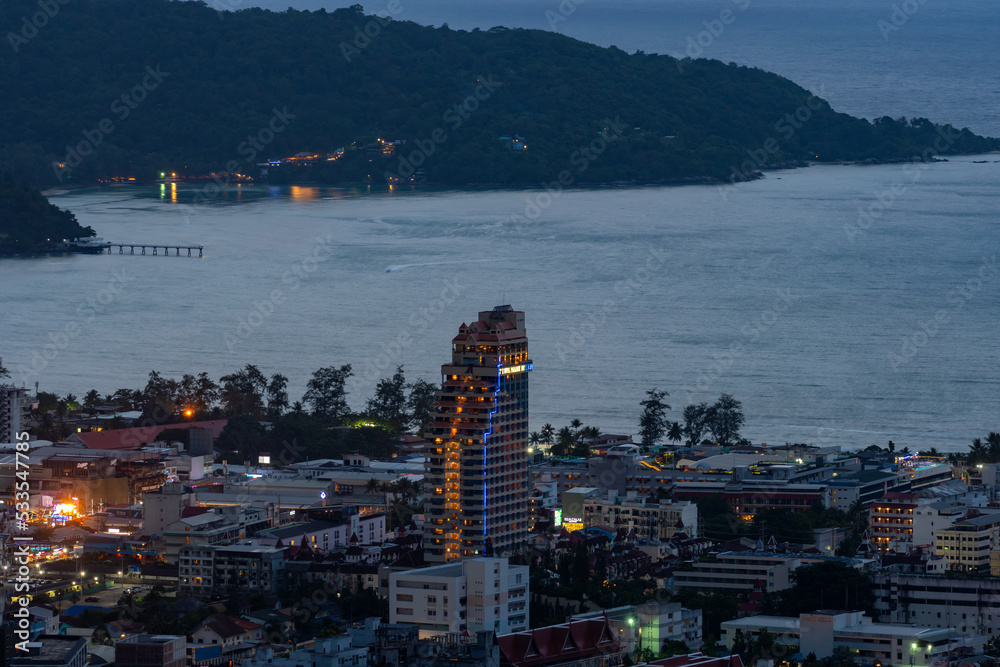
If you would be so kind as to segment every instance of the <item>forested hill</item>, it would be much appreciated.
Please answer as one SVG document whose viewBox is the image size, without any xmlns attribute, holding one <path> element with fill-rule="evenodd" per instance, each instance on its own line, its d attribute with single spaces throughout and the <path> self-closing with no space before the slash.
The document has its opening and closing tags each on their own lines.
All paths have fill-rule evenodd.
<svg viewBox="0 0 1000 667">
<path fill-rule="evenodd" d="M 220 169 L 257 175 L 254 163 L 304 152 L 327 154 L 345 147 L 343 158 L 310 170 L 272 169 L 272 177 L 385 181 L 386 172 L 407 176 L 419 166 L 428 181 L 447 184 L 548 182 L 566 170 L 573 182 L 670 182 L 733 178 L 765 166 L 800 160 L 900 159 L 935 151 L 941 153 L 978 152 L 1000 148 L 1000 142 L 918 120 L 909 122 L 883 118 L 874 124 L 839 113 L 794 83 L 761 70 L 706 60 L 691 61 L 594 46 L 550 32 L 500 28 L 468 32 L 367 17 L 359 6 L 327 12 L 245 10 L 221 13 L 203 3 L 160 0 L 53 0 L 47 17 L 36 0 L 3 0 L 0 16 L 7 42 L 0 51 L 0 166 L 35 184 L 84 182 L 117 175 L 151 179 L 165 171 L 198 174 Z M 365 148 L 378 139 L 407 140 L 402 155 L 415 155 L 412 166 Z M 522 136 L 527 150 L 499 138 Z"/>
<path fill-rule="evenodd" d="M 0 254 L 11 252 L 28 252 L 41 244 L 61 242 L 65 239 L 80 238 L 94 236 L 95 232 L 89 227 L 81 227 L 73 213 L 63 210 L 52 204 L 39 191 L 18 182 L 8 175 L 0 172 Z"/>
</svg>

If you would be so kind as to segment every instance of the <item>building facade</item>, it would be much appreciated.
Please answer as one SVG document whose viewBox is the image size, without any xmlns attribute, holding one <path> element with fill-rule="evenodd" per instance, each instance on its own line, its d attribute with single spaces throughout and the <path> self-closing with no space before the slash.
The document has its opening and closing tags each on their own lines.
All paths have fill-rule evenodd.
<svg viewBox="0 0 1000 667">
<path fill-rule="evenodd" d="M 473 558 L 454 563 L 415 570 L 392 572 L 389 577 L 390 623 L 417 625 L 422 635 L 490 631 L 501 634 L 525 631 L 529 626 L 528 602 L 530 595 L 528 567 L 509 565 L 507 558 Z"/>
<path fill-rule="evenodd" d="M 962 578 L 900 573 L 877 573 L 872 576 L 872 589 L 875 596 L 875 608 L 879 614 L 879 618 L 894 623 L 913 623 L 938 628 L 953 628 L 962 633 L 995 636 L 1000 633 L 1000 579 L 972 578 Z"/>
<path fill-rule="evenodd" d="M 690 651 L 700 650 L 702 643 L 702 609 L 686 609 L 679 602 L 665 603 L 650 601 L 639 605 L 631 605 L 574 615 L 573 620 L 607 619 L 615 637 L 625 644 L 627 654 L 632 654 L 647 647 L 658 655 L 671 641 L 684 642 Z"/>
<path fill-rule="evenodd" d="M 452 362 L 442 365 L 442 387 L 436 394 L 432 420 L 427 426 L 423 436 L 430 441 L 426 461 L 425 560 L 437 564 L 465 557 L 500 555 L 522 549 L 529 529 L 528 466 L 528 374 L 533 366 L 529 358 L 524 313 L 505 305 L 480 313 L 476 322 L 462 325 L 452 343 Z"/>
<path fill-rule="evenodd" d="M 880 551 L 889 551 L 903 553 L 909 552 L 913 545 L 914 521 L 914 513 L 919 503 L 919 496 L 915 493 L 888 493 L 881 499 L 869 506 L 869 531 L 875 547 Z"/>
<path fill-rule="evenodd" d="M 186 665 L 187 644 L 185 636 L 140 634 L 123 639 L 115 644 L 115 663 L 117 667 L 182 667 Z"/>
<path fill-rule="evenodd" d="M 182 595 L 199 596 L 225 592 L 234 587 L 244 592 L 257 592 L 274 595 L 280 591 L 285 577 L 285 550 L 281 548 L 248 544 L 224 546 L 186 546 L 181 548 L 179 557 L 178 592 Z"/>
<path fill-rule="evenodd" d="M 596 498 L 585 498 L 583 502 L 583 526 L 588 527 L 601 525 L 619 529 L 634 530 L 637 537 L 661 540 L 667 540 L 678 532 L 683 532 L 692 537 L 698 537 L 698 509 L 694 502 L 688 501 L 671 502 L 664 500 L 657 503 L 648 502 L 643 498 L 609 500 Z M 564 512 L 563 520 L 567 520 Z"/>
<path fill-rule="evenodd" d="M 702 559 L 683 569 L 675 569 L 673 585 L 675 591 L 687 589 L 709 592 L 717 590 L 750 592 L 759 585 L 763 592 L 775 592 L 787 589 L 793 585 L 792 573 L 807 561 L 800 556 L 754 552 L 722 552 L 714 559 Z"/>
<path fill-rule="evenodd" d="M 968 517 L 955 522 L 950 526 L 937 531 L 935 537 L 935 553 L 947 559 L 947 567 L 952 570 L 971 572 L 989 572 L 991 552 L 1000 546 L 1000 513 L 979 514 L 977 510 L 970 510 Z"/>
<path fill-rule="evenodd" d="M 24 425 L 29 406 L 26 389 L 0 385 L 0 443 L 13 443 L 17 441 L 17 435 L 24 431 Z"/>
</svg>

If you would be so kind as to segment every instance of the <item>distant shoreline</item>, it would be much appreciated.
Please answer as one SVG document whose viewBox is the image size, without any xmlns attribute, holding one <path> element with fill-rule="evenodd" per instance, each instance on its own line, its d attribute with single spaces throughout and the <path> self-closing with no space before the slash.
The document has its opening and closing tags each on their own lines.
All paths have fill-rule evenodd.
<svg viewBox="0 0 1000 667">
<path fill-rule="evenodd" d="M 950 154 L 945 157 L 936 156 L 926 161 L 914 157 L 841 161 L 807 161 L 795 160 L 759 168 L 753 177 L 738 181 L 705 177 L 695 177 L 671 181 L 636 182 L 628 181 L 573 184 L 565 188 L 574 190 L 627 188 L 632 187 L 673 187 L 691 185 L 734 185 L 740 183 L 747 183 L 765 178 L 767 173 L 824 166 L 878 166 L 895 164 L 932 163 L 947 162 L 954 158 L 963 157 L 998 156 L 1000 151 L 992 151 L 983 153 Z M 298 186 L 350 188 L 377 188 L 381 192 L 388 192 L 392 188 L 410 191 L 430 189 L 500 191 L 544 188 L 544 184 L 536 182 L 498 184 L 480 183 L 453 184 L 428 182 L 397 185 L 369 182 L 336 182 L 297 180 L 284 183 L 275 183 L 265 179 L 248 183 L 224 182 L 222 186 L 230 187 L 236 185 L 288 187 Z M 151 187 L 165 182 L 158 179 L 153 181 L 110 185 L 97 183 L 68 185 L 41 191 L 47 197 L 65 195 L 84 190 L 123 189 Z M 205 184 L 204 177 L 192 177 L 191 180 L 176 179 L 172 181 L 184 185 Z"/>
</svg>

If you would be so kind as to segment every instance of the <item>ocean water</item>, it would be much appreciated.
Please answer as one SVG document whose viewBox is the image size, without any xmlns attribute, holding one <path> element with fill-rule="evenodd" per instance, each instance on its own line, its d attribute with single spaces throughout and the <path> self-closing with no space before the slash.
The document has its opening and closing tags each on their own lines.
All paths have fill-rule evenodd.
<svg viewBox="0 0 1000 667">
<path fill-rule="evenodd" d="M 727 189 L 703 186 L 567 190 L 548 202 L 538 190 L 366 192 L 328 188 L 234 188 L 205 205 L 191 206 L 194 189 L 184 186 L 73 192 L 52 198 L 110 240 L 206 244 L 205 258 L 127 255 L 58 257 L 0 262 L 0 331 L 4 360 L 17 380 L 59 393 L 141 386 L 151 368 L 171 376 L 208 371 L 214 378 L 248 363 L 289 376 L 294 400 L 316 367 L 351 363 L 357 373 L 349 401 L 359 409 L 379 378 L 403 363 L 408 376 L 437 380 L 458 325 L 503 302 L 525 311 L 532 359 L 531 429 L 578 418 L 607 432 L 635 433 L 643 392 L 654 387 L 669 390 L 675 419 L 684 405 L 730 393 L 745 403 L 746 434 L 758 443 L 807 442 L 861 446 L 893 440 L 901 447 L 964 448 L 970 439 L 997 428 L 1000 290 L 996 260 L 1000 245 L 1000 156 L 965 157 L 931 165 L 825 166 L 771 173 L 766 179 Z M 534 220 L 517 221 L 532 204 Z"/>
<path fill-rule="evenodd" d="M 859 447 L 892 439 L 900 446 L 958 449 L 1000 425 L 997 250 L 1000 245 L 1000 156 L 959 157 L 934 165 L 824 166 L 768 174 L 766 179 L 729 189 L 706 186 L 565 190 L 552 200 L 533 190 L 376 192 L 327 188 L 234 187 L 196 207 L 194 187 L 115 188 L 74 192 L 52 197 L 109 240 L 206 244 L 205 258 L 117 255 L 0 260 L 0 354 L 18 382 L 60 393 L 142 386 L 150 369 L 174 376 L 205 371 L 216 377 L 249 363 L 290 376 L 293 399 L 301 396 L 310 373 L 320 366 L 351 363 L 356 371 L 349 402 L 359 409 L 379 378 L 403 363 L 408 376 L 436 380 L 459 324 L 500 303 L 525 310 L 532 358 L 531 429 L 578 418 L 607 432 L 635 433 L 642 394 L 653 386 L 670 391 L 674 419 L 685 404 L 731 393 L 745 404 L 748 436 L 760 443 L 808 442 Z M 998 17 L 986 0 L 901 3 L 854 0 L 587 0 L 563 1 L 401 0 L 366 6 L 369 13 L 399 7 L 396 18 L 466 29 L 504 25 L 544 29 L 623 49 L 684 55 L 693 39 L 703 55 L 777 71 L 827 98 L 839 110 L 862 116 L 922 116 L 1000 136 Z M 298 9 L 336 8 L 340 3 L 296 0 Z M 256 3 L 282 11 L 290 0 Z M 246 7 L 240 0 L 220 0 L 219 6 Z M 730 10 L 722 30 L 713 22 Z"/>
</svg>

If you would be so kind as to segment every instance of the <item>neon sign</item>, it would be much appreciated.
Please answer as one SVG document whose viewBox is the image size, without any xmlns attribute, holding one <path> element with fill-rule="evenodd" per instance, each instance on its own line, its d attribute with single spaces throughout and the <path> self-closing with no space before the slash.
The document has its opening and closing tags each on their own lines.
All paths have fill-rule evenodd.
<svg viewBox="0 0 1000 667">
<path fill-rule="evenodd" d="M 533 370 L 533 365 L 534 364 L 530 363 L 507 367 L 502 367 L 498 370 L 500 375 L 505 375 L 514 373 L 518 373 Z"/>
</svg>

